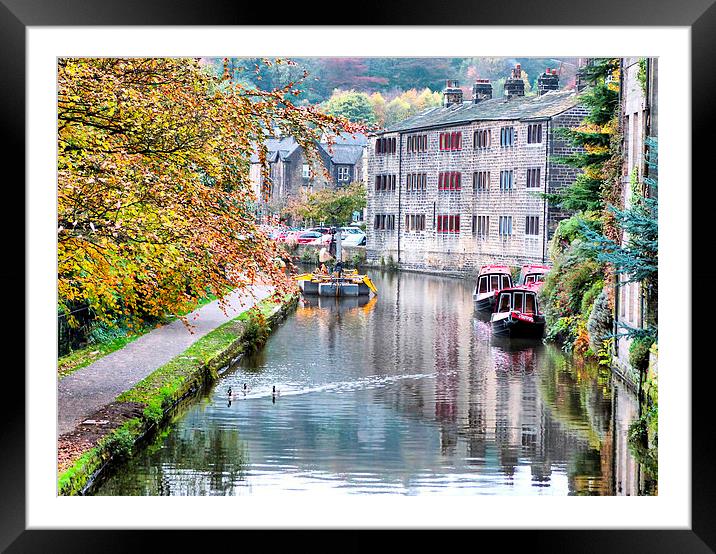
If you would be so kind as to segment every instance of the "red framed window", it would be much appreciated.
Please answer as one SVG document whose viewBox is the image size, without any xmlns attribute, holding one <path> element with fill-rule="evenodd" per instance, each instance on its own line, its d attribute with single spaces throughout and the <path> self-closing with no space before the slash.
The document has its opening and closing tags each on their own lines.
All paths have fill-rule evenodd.
<svg viewBox="0 0 716 554">
<path fill-rule="evenodd" d="M 444 234 L 456 234 L 460 232 L 460 215 L 437 215 L 437 233 Z"/>
<path fill-rule="evenodd" d="M 438 190 L 458 191 L 461 190 L 461 172 L 441 172 L 438 176 Z"/>
<path fill-rule="evenodd" d="M 439 147 L 441 151 L 453 151 L 462 149 L 462 132 L 445 132 L 439 134 Z"/>
</svg>

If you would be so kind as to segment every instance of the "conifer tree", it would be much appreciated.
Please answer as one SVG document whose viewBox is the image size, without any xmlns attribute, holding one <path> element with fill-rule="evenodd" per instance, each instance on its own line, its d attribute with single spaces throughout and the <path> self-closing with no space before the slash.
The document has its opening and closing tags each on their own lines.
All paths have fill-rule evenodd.
<svg viewBox="0 0 716 554">
<path fill-rule="evenodd" d="M 598 260 L 612 265 L 616 275 L 622 276 L 622 283 L 643 282 L 647 293 L 649 309 L 646 329 L 636 329 L 624 326 L 625 331 L 621 334 L 633 338 L 645 336 L 655 339 L 657 331 L 655 318 L 656 312 L 658 265 L 658 179 L 657 174 L 658 148 L 657 139 L 650 138 L 646 140 L 648 176 L 644 178 L 643 186 L 634 179 L 629 206 L 622 210 L 612 206 L 608 206 L 618 226 L 626 234 L 626 241 L 622 244 L 584 225 L 582 231 L 590 247 L 595 253 Z"/>
</svg>

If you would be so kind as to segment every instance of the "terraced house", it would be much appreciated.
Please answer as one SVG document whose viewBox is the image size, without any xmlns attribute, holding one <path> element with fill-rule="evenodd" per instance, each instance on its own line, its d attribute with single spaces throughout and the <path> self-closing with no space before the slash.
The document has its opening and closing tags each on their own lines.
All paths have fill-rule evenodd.
<svg viewBox="0 0 716 554">
<path fill-rule="evenodd" d="M 579 126 L 587 112 L 579 103 L 578 94 L 573 90 L 560 90 L 556 71 L 549 69 L 539 77 L 537 95 L 526 96 L 520 69 L 517 65 L 505 83 L 505 97 L 492 98 L 492 84 L 486 80 L 479 80 L 472 86 L 472 99 L 463 100 L 463 91 L 455 81 L 446 81 L 443 106 L 430 109 L 371 136 L 368 150 L 367 257 L 373 263 L 392 260 L 406 269 L 473 275 L 486 262 L 501 262 L 515 266 L 525 263 L 546 261 L 548 243 L 559 221 L 567 215 L 552 207 L 539 193 L 558 191 L 573 181 L 577 170 L 558 163 L 559 157 L 576 151 L 574 147 L 560 138 L 558 128 Z"/>
</svg>

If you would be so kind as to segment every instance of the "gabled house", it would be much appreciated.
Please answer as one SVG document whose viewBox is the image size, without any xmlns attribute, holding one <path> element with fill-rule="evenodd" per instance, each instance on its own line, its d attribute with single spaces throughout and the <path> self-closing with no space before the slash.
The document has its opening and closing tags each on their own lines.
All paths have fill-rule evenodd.
<svg viewBox="0 0 716 554">
<path fill-rule="evenodd" d="M 334 139 L 334 144 L 329 144 L 324 139 L 321 143 L 321 145 L 331 158 L 330 172 L 334 182 L 338 186 L 345 186 L 356 181 L 362 181 L 364 153 L 367 147 L 368 141 L 367 136 L 360 134 L 353 135 L 349 133 L 342 133 Z"/>
<path fill-rule="evenodd" d="M 269 137 L 265 141 L 271 184 L 265 183 L 258 154 L 254 153 L 251 158 L 250 177 L 254 192 L 258 199 L 257 214 L 260 218 L 280 212 L 290 199 L 326 188 L 346 186 L 355 181 L 362 181 L 363 169 L 363 154 L 367 145 L 367 137 L 361 135 L 341 134 L 333 139 L 332 145 L 325 136 L 317 146 L 320 163 L 310 162 L 303 148 L 290 136 Z M 324 174 L 324 168 L 328 170 L 329 178 Z"/>
</svg>

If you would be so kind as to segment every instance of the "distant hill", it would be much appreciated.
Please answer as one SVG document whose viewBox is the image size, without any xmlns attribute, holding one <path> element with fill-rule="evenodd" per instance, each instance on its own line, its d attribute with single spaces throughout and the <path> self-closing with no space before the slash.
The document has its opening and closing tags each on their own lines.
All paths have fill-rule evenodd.
<svg viewBox="0 0 716 554">
<path fill-rule="evenodd" d="M 537 77 L 548 67 L 560 70 L 560 84 L 562 88 L 574 86 L 577 58 L 409 58 L 405 57 L 391 58 L 345 57 L 341 58 L 295 58 L 291 60 L 296 65 L 280 64 L 265 65 L 260 58 L 229 58 L 228 68 L 234 80 L 266 89 L 280 86 L 299 78 L 307 71 L 308 77 L 301 87 L 302 92 L 298 99 L 308 103 L 322 103 L 329 99 L 334 89 L 351 90 L 368 93 L 379 92 L 389 99 L 407 90 L 428 88 L 433 91 L 442 91 L 446 79 L 458 79 L 467 94 L 476 78 L 487 78 L 494 81 L 496 95 L 501 94 L 502 83 L 516 63 L 520 63 L 530 86 L 534 87 Z M 224 64 L 222 57 L 205 60 L 219 72 L 223 72 Z"/>
</svg>

